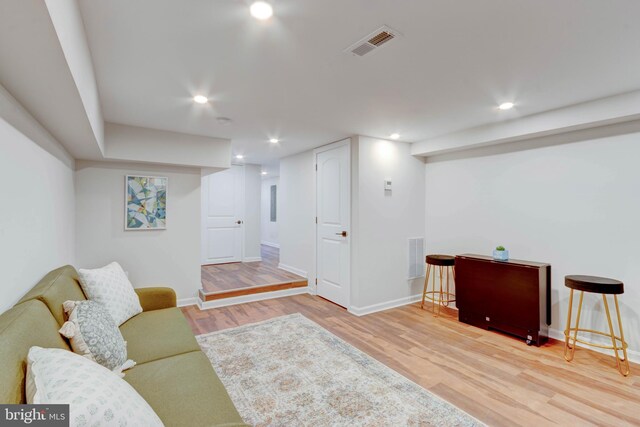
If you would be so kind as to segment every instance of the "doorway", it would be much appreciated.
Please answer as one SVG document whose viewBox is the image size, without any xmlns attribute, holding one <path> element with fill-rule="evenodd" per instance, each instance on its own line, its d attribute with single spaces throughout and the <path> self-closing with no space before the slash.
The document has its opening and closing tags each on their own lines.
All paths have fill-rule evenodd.
<svg viewBox="0 0 640 427">
<path fill-rule="evenodd" d="M 277 196 L 278 178 L 264 176 L 259 165 L 232 165 L 231 168 L 202 178 L 202 232 L 201 279 L 202 287 L 199 293 L 201 301 L 210 304 L 224 304 L 232 298 L 255 298 L 256 294 L 307 288 L 307 279 L 279 268 L 279 258 Z"/>
<path fill-rule="evenodd" d="M 347 139 L 316 150 L 316 219 L 317 294 L 345 308 L 349 307 L 350 293 L 350 188 L 350 140 Z"/>
<path fill-rule="evenodd" d="M 238 262 L 242 262 L 243 248 L 244 178 L 244 167 L 239 165 L 232 165 L 229 169 L 202 177 L 202 208 L 201 265 L 207 265 Z"/>
</svg>

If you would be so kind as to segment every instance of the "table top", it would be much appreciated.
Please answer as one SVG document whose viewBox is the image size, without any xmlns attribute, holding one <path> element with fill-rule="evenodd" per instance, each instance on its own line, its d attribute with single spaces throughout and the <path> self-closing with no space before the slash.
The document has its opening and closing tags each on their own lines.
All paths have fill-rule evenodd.
<svg viewBox="0 0 640 427">
<path fill-rule="evenodd" d="M 537 267 L 537 268 L 550 266 L 550 264 L 531 261 L 520 260 L 516 259 L 510 259 L 505 261 L 501 261 L 493 259 L 493 257 L 489 256 L 474 254 L 461 254 L 456 257 L 476 259 L 484 261 L 493 262 L 501 264 L 506 264 L 521 265 L 531 267 Z"/>
</svg>

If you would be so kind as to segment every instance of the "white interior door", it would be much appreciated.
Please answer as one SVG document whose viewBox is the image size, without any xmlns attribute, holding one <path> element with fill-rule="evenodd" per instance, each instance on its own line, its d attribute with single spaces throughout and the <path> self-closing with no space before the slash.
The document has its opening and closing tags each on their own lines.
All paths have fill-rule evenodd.
<svg viewBox="0 0 640 427">
<path fill-rule="evenodd" d="M 230 169 L 215 173 L 202 178 L 202 264 L 215 264 L 237 262 L 242 260 L 243 225 L 244 175 L 242 166 L 232 165 Z"/>
<path fill-rule="evenodd" d="M 317 290 L 318 295 L 344 307 L 348 307 L 350 292 L 350 154 L 348 142 L 339 143 L 336 148 L 332 148 L 316 153 L 317 175 L 317 250 L 317 277 L 318 281 Z"/>
</svg>

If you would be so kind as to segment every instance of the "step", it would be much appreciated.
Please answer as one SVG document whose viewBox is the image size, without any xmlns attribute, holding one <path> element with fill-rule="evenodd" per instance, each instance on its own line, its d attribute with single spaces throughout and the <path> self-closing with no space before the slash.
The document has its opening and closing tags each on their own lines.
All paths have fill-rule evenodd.
<svg viewBox="0 0 640 427">
<path fill-rule="evenodd" d="M 269 284 L 257 286 L 246 287 L 221 291 L 211 292 L 206 292 L 202 289 L 199 290 L 199 298 L 204 302 L 215 300 L 262 293 L 297 288 L 306 287 L 309 282 L 305 279 L 298 281 L 292 281 L 273 284 Z"/>
</svg>

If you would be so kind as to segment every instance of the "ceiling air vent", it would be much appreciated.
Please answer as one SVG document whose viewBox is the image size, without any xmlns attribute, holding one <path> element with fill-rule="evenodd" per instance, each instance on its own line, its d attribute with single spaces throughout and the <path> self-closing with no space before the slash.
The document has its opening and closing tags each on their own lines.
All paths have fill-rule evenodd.
<svg viewBox="0 0 640 427">
<path fill-rule="evenodd" d="M 383 45 L 401 35 L 398 32 L 393 30 L 386 26 L 383 26 L 344 50 L 348 53 L 359 56 L 363 56 L 379 48 Z"/>
</svg>

